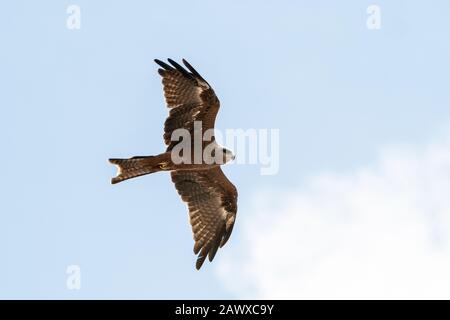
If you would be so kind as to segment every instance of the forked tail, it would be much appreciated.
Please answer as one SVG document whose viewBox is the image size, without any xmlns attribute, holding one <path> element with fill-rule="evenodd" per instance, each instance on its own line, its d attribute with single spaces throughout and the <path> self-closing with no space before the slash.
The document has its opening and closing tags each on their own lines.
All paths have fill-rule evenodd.
<svg viewBox="0 0 450 320">
<path fill-rule="evenodd" d="M 116 177 L 111 179 L 111 183 L 114 184 L 133 178 L 144 175 L 156 172 L 161 171 L 161 156 L 149 156 L 147 157 L 135 157 L 127 159 L 109 159 L 109 162 L 117 166 L 118 170 Z"/>
</svg>

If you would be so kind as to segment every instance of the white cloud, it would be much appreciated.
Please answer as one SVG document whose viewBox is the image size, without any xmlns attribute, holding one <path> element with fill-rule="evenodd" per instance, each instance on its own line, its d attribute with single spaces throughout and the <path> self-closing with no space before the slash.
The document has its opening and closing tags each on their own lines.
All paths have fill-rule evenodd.
<svg viewBox="0 0 450 320">
<path fill-rule="evenodd" d="M 322 174 L 312 178 L 296 190 L 271 190 L 256 195 L 254 209 L 239 216 L 240 232 L 235 239 L 235 253 L 227 252 L 219 267 L 219 275 L 229 290 L 240 298 L 265 298 L 269 299 L 352 298 L 362 299 L 371 298 L 450 298 L 450 133 L 443 139 L 424 146 L 408 147 L 403 146 L 386 148 L 381 151 L 378 160 L 372 165 L 344 174 Z"/>
</svg>

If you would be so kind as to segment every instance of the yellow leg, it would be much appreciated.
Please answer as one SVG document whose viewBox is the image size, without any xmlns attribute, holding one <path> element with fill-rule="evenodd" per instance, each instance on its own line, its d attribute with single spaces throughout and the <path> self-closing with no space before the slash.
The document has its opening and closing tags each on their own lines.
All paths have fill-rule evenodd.
<svg viewBox="0 0 450 320">
<path fill-rule="evenodd" d="M 168 166 L 168 162 L 162 162 L 158 164 L 159 168 L 163 170 L 167 168 Z"/>
</svg>

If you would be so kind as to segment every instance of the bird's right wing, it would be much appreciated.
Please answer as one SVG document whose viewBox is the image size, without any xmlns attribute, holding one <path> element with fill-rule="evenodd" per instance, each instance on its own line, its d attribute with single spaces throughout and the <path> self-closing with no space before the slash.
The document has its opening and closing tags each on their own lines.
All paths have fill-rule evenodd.
<svg viewBox="0 0 450 320">
<path fill-rule="evenodd" d="M 209 84 L 186 60 L 182 60 L 188 71 L 173 60 L 168 59 L 169 65 L 162 61 L 155 59 L 155 61 L 161 68 L 157 70 L 162 77 L 163 89 L 167 107 L 171 109 L 168 117 L 165 122 L 164 129 L 164 140 L 170 151 L 179 141 L 171 141 L 173 131 L 177 129 L 187 129 L 192 135 L 195 121 L 202 121 L 202 129 L 205 130 L 214 128 L 215 119 L 220 106 L 220 102 Z"/>
</svg>

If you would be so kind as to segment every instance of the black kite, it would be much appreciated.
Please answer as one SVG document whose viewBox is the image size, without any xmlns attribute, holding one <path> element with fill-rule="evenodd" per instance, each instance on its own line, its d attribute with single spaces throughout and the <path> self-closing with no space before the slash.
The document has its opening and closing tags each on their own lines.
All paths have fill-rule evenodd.
<svg viewBox="0 0 450 320">
<path fill-rule="evenodd" d="M 234 225 L 237 211 L 237 191 L 235 187 L 227 178 L 222 171 L 220 165 L 234 159 L 233 153 L 215 143 L 214 135 L 210 141 L 201 141 L 202 151 L 209 145 L 213 144 L 214 148 L 213 156 L 217 157 L 221 160 L 211 163 L 211 159 L 201 158 L 200 162 L 188 162 L 178 163 L 173 161 L 172 152 L 180 144 L 187 141 L 173 141 L 173 132 L 178 129 L 184 129 L 189 132 L 192 140 L 188 143 L 194 147 L 194 131 L 199 129 L 193 123 L 201 123 L 200 129 L 204 132 L 209 129 L 214 129 L 215 119 L 220 106 L 220 102 L 208 82 L 186 61 L 182 60 L 187 70 L 173 60 L 168 59 L 170 65 L 158 60 L 154 61 L 161 67 L 158 71 L 162 78 L 165 100 L 170 111 L 164 126 L 164 140 L 167 146 L 167 151 L 156 156 L 135 157 L 128 159 L 108 159 L 111 163 L 118 166 L 118 174 L 110 181 L 114 184 L 132 178 L 160 171 L 170 171 L 173 182 L 183 201 L 187 203 L 189 214 L 189 219 L 192 229 L 195 242 L 194 253 L 199 255 L 195 266 L 200 269 L 206 258 L 212 261 L 219 247 L 223 247 L 226 243 L 230 236 Z"/>
</svg>

